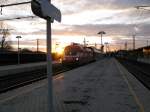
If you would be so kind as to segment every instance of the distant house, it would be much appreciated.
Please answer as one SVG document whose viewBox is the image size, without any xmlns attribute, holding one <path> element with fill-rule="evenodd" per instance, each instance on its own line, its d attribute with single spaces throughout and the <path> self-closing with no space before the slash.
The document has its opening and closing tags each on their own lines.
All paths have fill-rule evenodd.
<svg viewBox="0 0 150 112">
<path fill-rule="evenodd" d="M 150 58 L 150 46 L 146 46 L 148 47 L 143 47 L 143 51 L 144 55 L 146 58 Z"/>
<path fill-rule="evenodd" d="M 142 51 L 142 55 L 143 53 L 142 57 L 138 57 L 138 59 L 137 60 L 141 62 L 148 63 L 150 64 L 150 46 L 146 46 L 148 47 L 144 47 L 137 49 L 140 51 Z"/>
</svg>

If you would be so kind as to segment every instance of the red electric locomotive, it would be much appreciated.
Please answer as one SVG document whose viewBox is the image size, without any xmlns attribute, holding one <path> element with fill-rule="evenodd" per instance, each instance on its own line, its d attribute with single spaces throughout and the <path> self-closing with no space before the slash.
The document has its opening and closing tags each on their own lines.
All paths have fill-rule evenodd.
<svg viewBox="0 0 150 112">
<path fill-rule="evenodd" d="M 94 61 L 95 57 L 94 59 L 95 54 L 94 56 L 94 50 L 90 47 L 84 47 L 84 46 L 79 44 L 73 43 L 73 44 L 66 46 L 64 50 L 64 56 L 63 54 L 62 64 L 65 65 L 80 65 L 88 63 L 92 61 Z"/>
</svg>

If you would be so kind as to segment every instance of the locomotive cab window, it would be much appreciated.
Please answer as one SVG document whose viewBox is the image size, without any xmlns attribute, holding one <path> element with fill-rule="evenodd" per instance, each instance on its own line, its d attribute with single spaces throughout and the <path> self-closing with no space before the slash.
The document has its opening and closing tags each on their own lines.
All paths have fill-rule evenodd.
<svg viewBox="0 0 150 112">
<path fill-rule="evenodd" d="M 68 50 L 70 49 L 66 50 L 65 51 L 65 55 L 71 55 L 69 56 L 73 55 L 77 55 L 77 51 L 73 50 Z"/>
</svg>

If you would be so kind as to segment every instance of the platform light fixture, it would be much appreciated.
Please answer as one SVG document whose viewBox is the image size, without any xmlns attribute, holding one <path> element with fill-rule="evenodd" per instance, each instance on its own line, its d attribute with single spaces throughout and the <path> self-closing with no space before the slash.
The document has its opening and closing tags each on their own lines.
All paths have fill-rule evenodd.
<svg viewBox="0 0 150 112">
<path fill-rule="evenodd" d="M 103 34 L 106 34 L 106 32 L 102 31 L 101 31 L 96 34 L 100 34 L 101 36 L 101 50 L 103 53 L 103 43 L 102 38 Z"/>
<path fill-rule="evenodd" d="M 108 44 L 110 43 L 106 42 L 104 43 L 106 46 L 106 54 L 107 52 Z"/>
</svg>

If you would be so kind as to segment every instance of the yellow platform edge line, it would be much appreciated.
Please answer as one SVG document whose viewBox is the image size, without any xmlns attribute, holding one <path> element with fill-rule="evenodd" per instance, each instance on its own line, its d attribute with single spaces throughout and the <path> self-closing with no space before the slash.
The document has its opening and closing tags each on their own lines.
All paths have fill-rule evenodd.
<svg viewBox="0 0 150 112">
<path fill-rule="evenodd" d="M 142 104 L 137 96 L 130 83 L 126 75 L 126 74 L 127 73 L 128 73 L 128 71 L 126 70 L 125 69 L 116 59 L 115 61 L 117 66 L 123 78 L 127 84 L 130 92 L 135 100 L 135 101 L 138 106 L 140 110 L 140 112 L 145 112 L 144 109 L 144 108 Z M 127 72 L 125 73 L 123 73 L 123 71 L 122 70 L 123 70 Z M 122 69 L 121 71 L 121 67 Z"/>
</svg>

